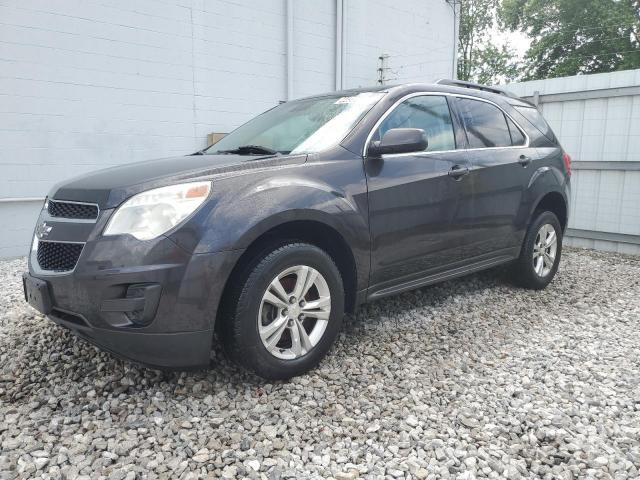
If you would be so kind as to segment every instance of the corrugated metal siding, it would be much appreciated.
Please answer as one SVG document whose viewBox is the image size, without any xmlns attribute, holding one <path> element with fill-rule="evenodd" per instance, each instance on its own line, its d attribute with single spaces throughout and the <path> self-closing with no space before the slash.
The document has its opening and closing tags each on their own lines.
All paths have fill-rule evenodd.
<svg viewBox="0 0 640 480">
<path fill-rule="evenodd" d="M 640 254 L 640 127 L 640 93 L 635 87 L 640 86 L 640 70 L 628 71 L 509 84 L 506 88 L 521 96 L 532 98 L 537 91 L 541 100 L 540 109 L 556 133 L 565 149 L 577 163 L 572 176 L 572 201 L 569 226 L 573 237 L 567 239 L 569 244 L 592 248 Z M 626 162 L 614 167 L 610 162 Z M 605 97 L 609 93 L 616 96 Z"/>
<path fill-rule="evenodd" d="M 90 171 L 123 163 L 187 153 L 204 147 L 209 132 L 227 132 L 287 97 L 287 0 L 164 0 L 93 1 L 77 0 L 10 0 L 0 4 L 0 221 L 4 231 L 0 238 L 0 258 L 25 254 L 39 207 L 38 202 L 1 202 L 8 198 L 44 197 L 54 183 Z M 380 54 L 391 53 L 397 67 L 412 62 L 420 65 L 402 68 L 402 81 L 430 81 L 451 75 L 453 51 L 453 14 L 445 0 L 409 0 L 400 4 L 392 0 L 344 0 L 344 88 L 376 84 Z M 336 0 L 293 0 L 293 65 L 292 98 L 336 89 Z M 411 55 L 411 62 L 400 57 L 403 53 Z"/>
</svg>

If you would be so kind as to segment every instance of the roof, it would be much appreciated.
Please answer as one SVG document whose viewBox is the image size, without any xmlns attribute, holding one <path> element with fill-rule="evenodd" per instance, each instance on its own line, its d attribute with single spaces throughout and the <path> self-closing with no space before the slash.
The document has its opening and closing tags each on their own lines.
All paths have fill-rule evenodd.
<svg viewBox="0 0 640 480">
<path fill-rule="evenodd" d="M 494 101 L 499 103 L 504 102 L 514 105 L 522 105 L 531 106 L 530 103 L 510 93 L 495 88 L 472 83 L 452 80 L 440 80 L 435 83 L 412 83 L 392 85 L 381 85 L 342 90 L 304 97 L 306 99 L 330 96 L 346 96 L 369 92 L 384 92 L 393 93 L 397 95 L 403 95 L 422 91 L 447 93 L 473 96 Z"/>
</svg>

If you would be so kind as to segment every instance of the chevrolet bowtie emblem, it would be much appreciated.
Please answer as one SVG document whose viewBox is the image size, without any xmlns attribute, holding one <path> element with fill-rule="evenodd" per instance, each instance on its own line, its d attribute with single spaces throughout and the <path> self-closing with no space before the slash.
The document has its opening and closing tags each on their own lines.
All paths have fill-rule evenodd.
<svg viewBox="0 0 640 480">
<path fill-rule="evenodd" d="M 36 230 L 37 237 L 41 239 L 47 237 L 51 231 L 53 227 L 49 225 L 48 226 L 46 222 L 41 223 Z"/>
</svg>

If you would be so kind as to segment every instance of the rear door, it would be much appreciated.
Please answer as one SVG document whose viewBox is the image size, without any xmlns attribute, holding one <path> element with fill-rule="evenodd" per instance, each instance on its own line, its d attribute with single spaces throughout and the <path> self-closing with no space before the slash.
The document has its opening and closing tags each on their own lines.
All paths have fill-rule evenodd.
<svg viewBox="0 0 640 480">
<path fill-rule="evenodd" d="M 522 226 L 518 222 L 520 208 L 524 207 L 525 192 L 533 171 L 532 164 L 537 157 L 536 149 L 528 147 L 528 137 L 511 117 L 495 104 L 484 100 L 461 97 L 456 99 L 455 105 L 467 135 L 469 158 L 473 166 L 470 178 L 472 184 L 474 201 L 472 214 L 474 223 L 473 234 L 470 238 L 469 253 L 473 256 L 490 256 L 502 252 L 508 255 L 510 249 L 518 248 L 522 240 Z"/>
</svg>

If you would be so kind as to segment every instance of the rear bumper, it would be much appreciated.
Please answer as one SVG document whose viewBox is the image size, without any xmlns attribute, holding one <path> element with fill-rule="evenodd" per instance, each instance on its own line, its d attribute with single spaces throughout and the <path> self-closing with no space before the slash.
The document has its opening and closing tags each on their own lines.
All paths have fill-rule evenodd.
<svg viewBox="0 0 640 480">
<path fill-rule="evenodd" d="M 167 238 L 163 237 L 151 242 L 136 242 L 135 248 L 129 248 L 132 242 L 130 238 L 110 238 L 87 243 L 74 271 L 67 274 L 46 275 L 31 266 L 28 276 L 45 282 L 46 307 L 36 306 L 51 320 L 101 348 L 118 356 L 147 366 L 163 368 L 194 368 L 208 366 L 210 358 L 211 344 L 219 302 L 227 279 L 242 251 L 229 251 L 194 255 L 190 255 Z"/>
</svg>

